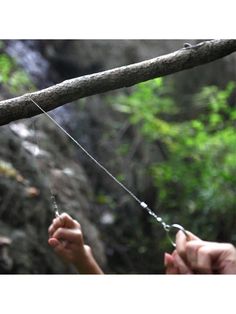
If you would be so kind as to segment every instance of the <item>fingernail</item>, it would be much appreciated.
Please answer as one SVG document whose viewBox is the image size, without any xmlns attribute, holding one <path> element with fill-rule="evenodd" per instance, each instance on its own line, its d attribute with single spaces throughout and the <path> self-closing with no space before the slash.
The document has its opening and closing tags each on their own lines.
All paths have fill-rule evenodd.
<svg viewBox="0 0 236 314">
<path fill-rule="evenodd" d="M 53 248 L 55 248 L 58 244 L 54 239 L 50 238 L 49 237 L 48 244 Z"/>
</svg>

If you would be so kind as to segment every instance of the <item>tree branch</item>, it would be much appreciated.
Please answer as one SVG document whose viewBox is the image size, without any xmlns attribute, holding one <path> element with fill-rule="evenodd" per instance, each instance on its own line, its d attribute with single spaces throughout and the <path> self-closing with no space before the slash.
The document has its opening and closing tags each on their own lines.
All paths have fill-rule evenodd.
<svg viewBox="0 0 236 314">
<path fill-rule="evenodd" d="M 0 102 L 0 126 L 18 119 L 32 117 L 42 112 L 29 100 L 28 95 L 38 103 L 45 111 L 49 111 L 67 103 L 81 98 L 116 89 L 126 87 L 158 77 L 164 76 L 214 61 L 236 51 L 236 40 L 213 40 L 206 41 L 194 46 L 188 46 L 172 53 L 141 62 L 105 71 L 68 80 L 45 89 L 32 93 Z"/>
</svg>

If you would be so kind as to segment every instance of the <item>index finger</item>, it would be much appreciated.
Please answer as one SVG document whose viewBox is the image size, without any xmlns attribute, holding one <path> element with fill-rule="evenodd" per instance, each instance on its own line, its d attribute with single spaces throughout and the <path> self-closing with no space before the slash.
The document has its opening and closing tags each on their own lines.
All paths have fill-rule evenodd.
<svg viewBox="0 0 236 314">
<path fill-rule="evenodd" d="M 185 260 L 186 260 L 186 243 L 191 240 L 200 240 L 200 238 L 199 238 L 192 233 L 188 231 L 186 231 L 187 235 L 186 237 L 185 233 L 180 230 L 176 235 L 176 248 L 177 252 L 182 259 Z"/>
<path fill-rule="evenodd" d="M 65 213 L 63 213 L 59 216 L 59 220 L 60 218 L 62 225 L 63 223 L 63 227 L 67 228 L 71 228 L 78 227 L 81 229 L 81 227 L 79 223 L 80 222 L 78 222 L 72 218 L 69 214 Z"/>
<path fill-rule="evenodd" d="M 81 229 L 80 225 L 76 220 L 72 219 L 72 217 L 66 213 L 62 213 L 62 214 L 58 216 L 59 217 L 53 219 L 53 223 L 51 225 L 48 230 L 50 236 L 52 236 L 57 229 L 62 227 L 71 229 L 76 227 Z"/>
<path fill-rule="evenodd" d="M 50 236 L 60 227 L 63 227 L 63 223 L 61 219 L 58 217 L 57 217 L 53 219 L 52 223 L 48 229 L 48 232 Z"/>
</svg>

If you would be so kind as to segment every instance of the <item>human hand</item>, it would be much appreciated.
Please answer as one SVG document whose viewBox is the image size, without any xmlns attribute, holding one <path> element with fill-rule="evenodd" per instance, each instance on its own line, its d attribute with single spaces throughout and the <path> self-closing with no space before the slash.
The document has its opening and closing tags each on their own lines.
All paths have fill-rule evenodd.
<svg viewBox="0 0 236 314">
<path fill-rule="evenodd" d="M 195 273 L 210 274 L 216 273 L 221 274 L 236 274 L 236 249 L 232 244 L 203 241 L 191 233 L 189 231 L 187 239 L 184 233 L 180 231 L 176 236 L 176 250 L 171 254 L 165 253 L 165 259 L 166 273 L 169 274 L 197 274 Z"/>
<path fill-rule="evenodd" d="M 79 273 L 90 274 L 101 274 L 102 271 L 93 257 L 91 248 L 87 245 L 84 244 L 83 236 L 80 224 L 75 220 L 71 218 L 68 214 L 64 213 L 58 217 L 54 219 L 48 230 L 49 234 L 49 238 L 48 242 L 51 247 L 54 248 L 55 253 L 59 255 L 64 261 L 71 263 L 76 267 Z"/>
</svg>

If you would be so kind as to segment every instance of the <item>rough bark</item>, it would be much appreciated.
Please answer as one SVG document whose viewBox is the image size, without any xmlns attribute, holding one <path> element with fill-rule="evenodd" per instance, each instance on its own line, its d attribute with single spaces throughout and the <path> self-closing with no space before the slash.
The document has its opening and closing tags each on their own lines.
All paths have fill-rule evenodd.
<svg viewBox="0 0 236 314">
<path fill-rule="evenodd" d="M 195 46 L 186 47 L 172 53 L 141 62 L 109 70 L 68 80 L 48 88 L 32 93 L 0 102 L 0 126 L 18 119 L 32 117 L 42 112 L 30 101 L 29 96 L 38 103 L 46 111 L 48 111 L 72 101 L 85 97 L 120 88 L 126 87 L 158 77 L 161 77 L 208 63 L 228 55 L 236 50 L 236 40 L 213 40 L 203 42 Z"/>
</svg>

